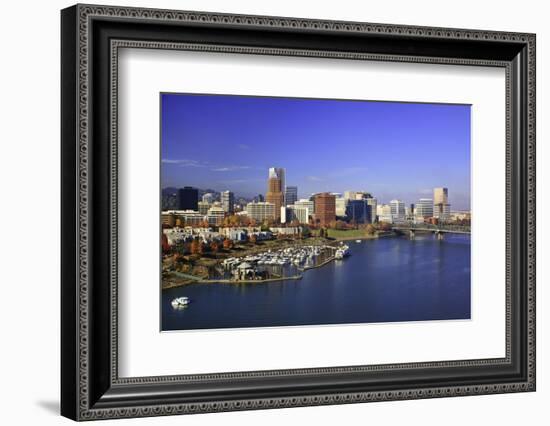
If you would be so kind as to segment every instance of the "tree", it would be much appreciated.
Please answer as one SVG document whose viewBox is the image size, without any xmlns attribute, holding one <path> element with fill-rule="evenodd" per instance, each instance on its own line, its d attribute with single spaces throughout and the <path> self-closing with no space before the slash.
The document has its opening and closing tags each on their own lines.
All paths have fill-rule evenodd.
<svg viewBox="0 0 550 426">
<path fill-rule="evenodd" d="M 373 224 L 367 224 L 366 228 L 365 226 L 365 231 L 367 235 L 374 235 L 374 234 L 376 230 Z"/>
<path fill-rule="evenodd" d="M 391 230 L 391 224 L 390 224 L 386 222 L 380 222 L 379 225 L 380 230 L 384 231 L 388 231 Z"/>
<path fill-rule="evenodd" d="M 255 234 L 251 234 L 253 235 L 250 235 L 249 240 L 252 244 L 256 244 L 257 242 L 257 236 Z"/>
<path fill-rule="evenodd" d="M 199 239 L 196 239 L 192 241 L 190 249 L 192 255 L 193 254 L 199 254 L 202 252 L 201 249 L 201 243 L 197 240 Z"/>
<path fill-rule="evenodd" d="M 213 253 L 217 253 L 219 250 L 219 246 L 217 242 L 213 241 L 210 245 L 210 249 Z"/>
<path fill-rule="evenodd" d="M 227 250 L 232 248 L 233 246 L 233 242 L 229 239 L 224 239 L 223 244 L 223 248 Z"/>
<path fill-rule="evenodd" d="M 343 221 L 341 220 L 337 220 L 335 224 L 335 229 L 342 230 L 346 229 L 347 228 L 347 224 Z"/>
</svg>

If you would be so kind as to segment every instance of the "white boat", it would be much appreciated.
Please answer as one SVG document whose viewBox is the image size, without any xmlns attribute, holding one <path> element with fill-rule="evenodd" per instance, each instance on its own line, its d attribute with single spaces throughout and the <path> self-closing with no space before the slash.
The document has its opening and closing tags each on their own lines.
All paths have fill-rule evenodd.
<svg viewBox="0 0 550 426">
<path fill-rule="evenodd" d="M 184 297 L 179 297 L 172 300 L 171 303 L 173 308 L 178 308 L 186 306 L 190 303 L 189 299 L 190 298 L 182 296 Z"/>
<path fill-rule="evenodd" d="M 338 259 L 342 259 L 350 255 L 350 251 L 348 246 L 346 245 L 344 245 L 342 246 L 336 250 L 335 254 L 335 258 Z"/>
<path fill-rule="evenodd" d="M 358 243 L 361 243 L 361 240 L 358 239 L 354 242 Z"/>
</svg>

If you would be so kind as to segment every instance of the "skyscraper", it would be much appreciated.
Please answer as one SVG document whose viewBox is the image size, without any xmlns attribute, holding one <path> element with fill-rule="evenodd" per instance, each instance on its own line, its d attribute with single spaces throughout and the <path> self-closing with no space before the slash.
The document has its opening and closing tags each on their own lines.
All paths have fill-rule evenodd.
<svg viewBox="0 0 550 426">
<path fill-rule="evenodd" d="M 371 213 L 371 222 L 377 222 L 377 199 L 372 197 L 370 197 L 366 199 L 367 203 L 370 207 Z"/>
<path fill-rule="evenodd" d="M 228 213 L 233 213 L 234 211 L 234 193 L 230 191 L 224 191 L 222 192 L 221 193 L 221 202 L 223 210 Z"/>
<path fill-rule="evenodd" d="M 176 210 L 191 210 L 198 211 L 198 189 L 191 187 L 186 186 L 185 188 L 178 189 L 176 197 Z"/>
<path fill-rule="evenodd" d="M 449 219 L 450 215 L 450 205 L 448 201 L 448 189 L 444 187 L 434 188 L 433 212 L 433 216 L 441 220 L 445 220 Z"/>
<path fill-rule="evenodd" d="M 405 205 L 403 201 L 394 199 L 390 201 L 391 210 L 391 214 L 393 221 L 393 222 L 397 222 L 404 221 L 406 216 L 405 207 Z"/>
<path fill-rule="evenodd" d="M 318 223 L 322 226 L 326 226 L 335 220 L 336 216 L 335 212 L 336 208 L 335 203 L 336 197 L 329 193 L 321 193 L 315 195 L 314 199 L 315 209 L 315 218 Z"/>
<path fill-rule="evenodd" d="M 296 186 L 286 186 L 285 190 L 284 203 L 285 206 L 291 205 L 295 203 L 298 199 L 298 187 Z"/>
<path fill-rule="evenodd" d="M 268 190 L 266 194 L 266 202 L 274 205 L 275 213 L 275 219 L 280 219 L 281 206 L 282 208 L 284 201 L 285 173 L 283 168 L 269 168 L 268 181 Z"/>
<path fill-rule="evenodd" d="M 368 204 L 367 200 L 349 200 L 346 209 L 346 215 L 349 220 L 354 222 L 358 224 L 371 223 L 372 221 L 372 214 L 371 205 Z"/>
</svg>

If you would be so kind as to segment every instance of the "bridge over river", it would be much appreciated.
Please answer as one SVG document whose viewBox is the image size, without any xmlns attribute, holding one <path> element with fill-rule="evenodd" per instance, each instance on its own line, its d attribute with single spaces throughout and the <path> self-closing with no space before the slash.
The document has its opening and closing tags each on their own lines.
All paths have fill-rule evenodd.
<svg viewBox="0 0 550 426">
<path fill-rule="evenodd" d="M 396 224 L 392 225 L 392 230 L 398 232 L 409 233 L 410 239 L 414 239 L 417 232 L 433 232 L 439 240 L 443 240 L 443 235 L 447 233 L 460 234 L 471 234 L 471 230 L 470 226 L 443 224 L 434 225 L 426 223 L 419 224 L 407 223 L 400 224 Z"/>
</svg>

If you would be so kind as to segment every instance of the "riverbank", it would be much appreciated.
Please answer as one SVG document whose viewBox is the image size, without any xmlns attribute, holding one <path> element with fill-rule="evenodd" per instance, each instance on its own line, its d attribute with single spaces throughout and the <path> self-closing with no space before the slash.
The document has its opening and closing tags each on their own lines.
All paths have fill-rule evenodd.
<svg viewBox="0 0 550 426">
<path fill-rule="evenodd" d="M 187 280 L 179 282 L 167 282 L 163 281 L 162 290 L 166 290 L 174 288 L 183 287 L 190 284 L 206 284 L 204 285 L 213 284 L 261 284 L 265 283 L 282 281 L 291 280 L 299 280 L 303 278 L 303 275 L 295 275 L 293 276 L 281 277 L 264 279 L 258 280 L 235 280 L 227 279 Z"/>
<path fill-rule="evenodd" d="M 363 230 L 329 230 L 328 238 L 314 237 L 302 240 L 294 240 L 272 241 L 255 245 L 252 247 L 243 247 L 236 250 L 231 250 L 231 254 L 239 258 L 243 258 L 247 256 L 254 255 L 268 251 L 280 250 L 290 247 L 297 247 L 310 245 L 317 246 L 325 245 L 336 249 L 341 242 L 359 240 L 372 240 L 380 238 L 398 236 L 394 231 L 380 231 L 370 235 L 366 235 Z M 174 288 L 196 283 L 235 283 L 252 282 L 257 283 L 268 282 L 272 279 L 256 280 L 247 280 L 243 281 L 227 279 L 211 279 L 177 271 L 167 271 L 162 280 L 162 290 Z M 299 268 L 303 271 L 322 267 L 334 260 L 335 256 L 332 256 L 318 265 Z M 223 258 L 227 258 L 230 253 L 226 253 L 224 256 L 217 259 L 208 259 L 209 262 L 214 262 L 218 264 Z M 297 279 L 295 278 L 273 278 L 273 280 L 279 281 L 287 279 Z"/>
<path fill-rule="evenodd" d="M 177 278 L 181 278 L 181 281 L 171 281 L 163 278 L 162 283 L 162 289 L 165 290 L 185 286 L 191 284 L 242 284 L 249 283 L 260 284 L 272 282 L 291 280 L 297 280 L 302 279 L 303 275 L 298 275 L 282 277 L 253 280 L 216 279 L 205 279 L 198 277 L 194 277 L 188 274 L 184 274 L 179 272 L 171 272 L 170 274 L 175 275 Z M 304 272 L 310 270 L 320 268 L 337 259 L 333 254 L 332 256 L 317 265 L 304 267 L 297 269 Z M 331 247 L 332 250 L 336 250 L 336 247 Z"/>
</svg>

